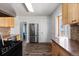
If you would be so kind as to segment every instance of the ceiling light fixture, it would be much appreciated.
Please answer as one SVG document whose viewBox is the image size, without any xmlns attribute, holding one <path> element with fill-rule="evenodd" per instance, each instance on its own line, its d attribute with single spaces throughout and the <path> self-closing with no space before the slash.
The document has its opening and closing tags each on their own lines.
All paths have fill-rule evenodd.
<svg viewBox="0 0 79 59">
<path fill-rule="evenodd" d="M 27 8 L 30 12 L 34 12 L 32 5 L 30 0 L 27 0 L 25 3 L 25 4 Z"/>
</svg>

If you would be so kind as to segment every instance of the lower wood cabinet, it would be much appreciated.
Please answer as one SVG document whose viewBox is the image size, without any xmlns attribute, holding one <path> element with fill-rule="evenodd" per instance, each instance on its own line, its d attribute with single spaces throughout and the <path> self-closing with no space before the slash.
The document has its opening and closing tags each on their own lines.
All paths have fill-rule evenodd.
<svg viewBox="0 0 79 59">
<path fill-rule="evenodd" d="M 63 56 L 72 56 L 72 54 L 71 54 L 63 48 L 61 47 L 59 47 L 60 54 L 58 55 Z"/>
<path fill-rule="evenodd" d="M 58 56 L 59 54 L 59 47 L 54 43 L 52 43 L 52 55 L 54 56 Z"/>
<path fill-rule="evenodd" d="M 72 54 L 70 54 L 66 51 L 64 49 L 60 48 L 60 56 L 70 56 Z"/>
<path fill-rule="evenodd" d="M 67 52 L 64 48 L 60 47 L 57 43 L 53 42 L 52 43 L 52 56 L 71 56 L 71 54 Z"/>
</svg>

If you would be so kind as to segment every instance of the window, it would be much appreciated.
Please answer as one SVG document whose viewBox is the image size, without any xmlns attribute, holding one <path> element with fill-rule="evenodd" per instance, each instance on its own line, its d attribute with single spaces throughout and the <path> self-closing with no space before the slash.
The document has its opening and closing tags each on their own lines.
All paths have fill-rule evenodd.
<svg viewBox="0 0 79 59">
<path fill-rule="evenodd" d="M 60 36 L 64 37 L 62 36 L 69 38 L 70 36 L 70 26 L 68 25 L 63 25 L 62 19 L 62 15 L 58 16 L 56 18 L 56 37 L 62 37 Z"/>
</svg>

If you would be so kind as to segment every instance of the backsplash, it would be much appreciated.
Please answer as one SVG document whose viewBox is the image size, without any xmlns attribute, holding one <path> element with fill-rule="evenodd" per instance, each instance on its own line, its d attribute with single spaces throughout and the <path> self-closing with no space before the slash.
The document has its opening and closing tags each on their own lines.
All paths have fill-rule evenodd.
<svg viewBox="0 0 79 59">
<path fill-rule="evenodd" d="M 79 41 L 79 25 L 75 24 L 77 25 L 71 25 L 71 39 Z"/>
</svg>

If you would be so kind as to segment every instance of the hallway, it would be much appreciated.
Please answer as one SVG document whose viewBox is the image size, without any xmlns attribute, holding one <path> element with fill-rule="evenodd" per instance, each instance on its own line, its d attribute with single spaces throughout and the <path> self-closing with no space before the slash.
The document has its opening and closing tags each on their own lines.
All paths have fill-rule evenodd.
<svg viewBox="0 0 79 59">
<path fill-rule="evenodd" d="M 24 45 L 26 44 L 23 44 L 23 56 L 51 56 L 51 47 L 50 43 L 27 43 L 29 44 Z"/>
</svg>

